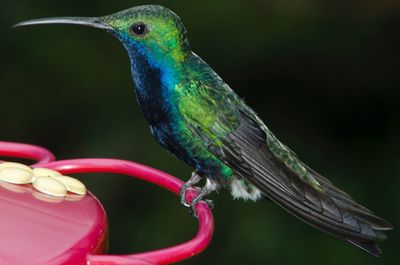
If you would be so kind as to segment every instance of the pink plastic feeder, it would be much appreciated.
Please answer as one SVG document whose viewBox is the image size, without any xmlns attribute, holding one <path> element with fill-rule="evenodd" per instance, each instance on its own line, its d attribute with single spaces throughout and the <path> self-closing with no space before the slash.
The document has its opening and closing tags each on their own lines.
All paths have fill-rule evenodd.
<svg viewBox="0 0 400 265">
<path fill-rule="evenodd" d="M 30 185 L 15 185 L 0 181 L 0 207 L 1 211 L 0 226 L 0 264 L 24 265 L 29 264 L 53 265 L 66 264 L 76 265 L 135 264 L 170 264 L 187 259 L 201 252 L 207 247 L 211 240 L 214 226 L 212 214 L 206 203 L 201 202 L 196 205 L 196 213 L 199 218 L 199 229 L 197 235 L 191 240 L 178 245 L 158 250 L 142 253 L 126 255 L 109 255 L 104 253 L 107 245 L 107 226 L 106 215 L 100 202 L 89 192 L 84 196 L 68 196 L 60 200 L 39 193 Z M 177 194 L 183 182 L 177 178 L 155 169 L 143 165 L 128 161 L 112 159 L 81 159 L 54 161 L 54 155 L 49 151 L 43 148 L 35 146 L 15 143 L 0 142 L 0 156 L 24 158 L 38 161 L 31 167 L 38 167 L 52 169 L 64 174 L 104 172 L 121 174 L 142 179 L 163 187 Z M 196 191 L 190 191 L 185 195 L 190 202 L 196 195 Z"/>
</svg>

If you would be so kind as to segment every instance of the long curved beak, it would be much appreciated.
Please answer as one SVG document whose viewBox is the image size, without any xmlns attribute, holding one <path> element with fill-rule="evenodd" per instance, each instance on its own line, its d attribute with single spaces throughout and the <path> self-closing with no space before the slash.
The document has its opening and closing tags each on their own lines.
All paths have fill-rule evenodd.
<svg viewBox="0 0 400 265">
<path fill-rule="evenodd" d="M 112 27 L 104 22 L 102 22 L 99 18 L 89 17 L 59 17 L 55 18 L 51 18 L 35 19 L 22 22 L 16 24 L 11 28 L 24 27 L 33 26 L 37 25 L 56 24 L 71 24 L 87 26 L 97 28 L 104 29 L 108 31 L 112 31 L 113 29 Z"/>
</svg>

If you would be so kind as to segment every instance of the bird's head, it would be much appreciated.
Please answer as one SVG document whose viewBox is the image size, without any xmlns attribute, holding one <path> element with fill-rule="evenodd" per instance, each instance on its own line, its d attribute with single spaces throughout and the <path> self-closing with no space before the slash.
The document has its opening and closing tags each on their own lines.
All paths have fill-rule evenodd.
<svg viewBox="0 0 400 265">
<path fill-rule="evenodd" d="M 75 24 L 88 26 L 103 29 L 113 34 L 121 41 L 132 57 L 139 53 L 149 59 L 154 64 L 167 60 L 182 61 L 190 51 L 190 49 L 185 28 L 177 15 L 170 10 L 164 7 L 155 5 L 136 6 L 135 7 L 106 16 L 100 17 L 70 17 L 50 18 L 30 20 L 16 24 L 14 27 L 21 27 L 46 24 Z"/>
</svg>

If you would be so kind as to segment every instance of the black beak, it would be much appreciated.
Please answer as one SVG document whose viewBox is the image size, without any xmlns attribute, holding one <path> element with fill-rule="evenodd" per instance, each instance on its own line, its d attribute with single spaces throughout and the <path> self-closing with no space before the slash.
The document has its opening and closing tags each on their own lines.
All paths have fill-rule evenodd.
<svg viewBox="0 0 400 265">
<path fill-rule="evenodd" d="M 114 30 L 111 26 L 103 22 L 98 18 L 82 17 L 60 17 L 56 18 L 47 18 L 30 20 L 18 23 L 11 28 L 24 27 L 33 26 L 37 25 L 54 24 L 69 24 L 82 25 L 97 28 L 104 29 L 110 31 Z"/>
</svg>

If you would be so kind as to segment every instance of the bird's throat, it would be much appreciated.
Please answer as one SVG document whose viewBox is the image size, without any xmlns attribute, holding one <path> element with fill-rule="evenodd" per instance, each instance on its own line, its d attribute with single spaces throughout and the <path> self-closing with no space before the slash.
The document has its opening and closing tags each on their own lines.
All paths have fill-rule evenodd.
<svg viewBox="0 0 400 265">
<path fill-rule="evenodd" d="M 148 122 L 152 125 L 161 123 L 165 123 L 169 121 L 169 116 L 166 112 L 168 102 L 170 97 L 169 92 L 171 87 L 175 81 L 174 74 L 174 66 L 169 64 L 168 62 L 155 63 L 153 58 L 139 51 L 132 46 L 128 51 L 130 55 L 132 76 L 136 91 L 138 102 L 140 107 Z"/>
</svg>

